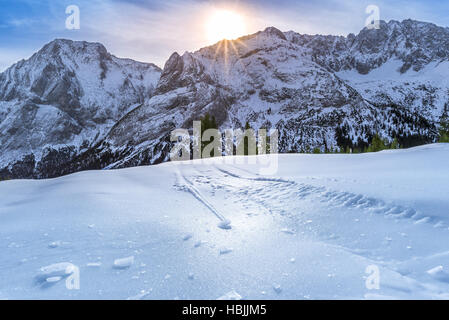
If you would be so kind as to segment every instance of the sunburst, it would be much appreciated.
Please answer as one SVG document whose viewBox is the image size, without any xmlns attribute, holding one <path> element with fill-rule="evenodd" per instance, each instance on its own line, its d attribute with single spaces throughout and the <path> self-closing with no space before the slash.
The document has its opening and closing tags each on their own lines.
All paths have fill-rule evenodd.
<svg viewBox="0 0 449 320">
<path fill-rule="evenodd" d="M 246 25 L 245 20 L 242 15 L 230 10 L 216 10 L 210 13 L 205 26 L 208 40 L 212 43 L 225 39 L 232 40 L 246 34 Z"/>
</svg>

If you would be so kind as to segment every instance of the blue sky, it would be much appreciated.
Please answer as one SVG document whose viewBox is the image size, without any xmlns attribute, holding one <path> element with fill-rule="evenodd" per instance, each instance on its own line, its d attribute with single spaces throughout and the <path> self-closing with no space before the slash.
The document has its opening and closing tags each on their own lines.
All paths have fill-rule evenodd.
<svg viewBox="0 0 449 320">
<path fill-rule="evenodd" d="M 182 52 L 196 50 L 211 43 L 205 35 L 205 22 L 214 10 L 226 9 L 236 12 L 244 18 L 246 26 L 246 33 L 258 32 L 268 26 L 275 26 L 284 31 L 293 30 L 301 33 L 340 34 L 356 33 L 362 29 L 367 16 L 365 9 L 368 5 L 373 4 L 379 7 L 381 20 L 402 20 L 408 18 L 432 22 L 444 26 L 449 26 L 449 1 L 421 0 L 369 1 L 359 0 L 276 0 L 107 0 L 0 0 L 0 71 L 23 58 L 27 58 L 46 43 L 56 38 L 102 42 L 110 52 L 120 57 L 129 57 L 137 60 L 156 63 L 161 67 L 173 51 Z M 66 30 L 65 25 L 66 15 L 65 10 L 68 5 L 76 5 L 80 8 L 81 26 L 80 30 Z"/>
</svg>

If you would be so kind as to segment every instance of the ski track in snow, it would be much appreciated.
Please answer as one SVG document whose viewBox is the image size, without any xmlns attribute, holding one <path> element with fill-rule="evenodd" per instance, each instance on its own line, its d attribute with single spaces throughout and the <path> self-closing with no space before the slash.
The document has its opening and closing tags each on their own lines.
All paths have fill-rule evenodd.
<svg viewBox="0 0 449 320">
<path fill-rule="evenodd" d="M 249 177 L 214 166 L 216 170 L 228 176 L 244 180 L 262 182 L 266 182 L 266 184 L 255 188 L 244 188 L 236 192 L 241 195 L 248 195 L 262 206 L 272 208 L 276 211 L 284 213 L 284 203 L 272 201 L 278 199 L 283 200 L 287 199 L 292 200 L 302 200 L 312 196 L 318 201 L 326 204 L 332 207 L 343 207 L 351 209 L 360 209 L 379 214 L 383 214 L 387 216 L 392 216 L 396 218 L 409 218 L 415 220 L 415 223 L 431 223 L 436 227 L 441 226 L 442 221 L 436 221 L 433 217 L 424 215 L 413 208 L 388 203 L 382 200 L 360 194 L 342 191 L 334 191 L 322 186 L 320 187 L 278 178 L 254 177 Z M 238 170 L 247 171 L 235 167 L 231 170 Z"/>
<path fill-rule="evenodd" d="M 209 170 L 207 175 L 202 174 L 196 167 L 195 172 L 189 179 L 183 174 L 181 180 L 186 181 L 187 188 L 197 199 L 208 207 L 211 211 L 215 213 L 213 205 L 208 201 L 200 191 L 201 187 L 206 187 L 213 196 L 217 190 L 223 189 L 242 203 L 252 202 L 261 212 L 294 218 L 295 213 L 291 206 L 300 206 L 302 201 L 308 200 L 326 206 L 331 210 L 338 208 L 356 210 L 370 214 L 374 214 L 397 219 L 409 219 L 416 224 L 426 223 L 437 228 L 445 225 L 430 216 L 421 213 L 414 208 L 387 202 L 381 199 L 345 191 L 336 191 L 323 186 L 316 186 L 275 177 L 276 178 L 263 177 L 244 169 L 228 165 L 226 169 L 212 165 L 213 170 Z M 439 296 L 438 290 L 432 285 L 421 283 L 416 280 L 401 273 L 402 283 L 384 284 L 384 288 L 407 294 L 418 289 L 425 291 L 434 296 Z M 397 274 L 391 263 L 383 263 L 379 261 L 373 261 L 366 250 L 336 245 L 343 250 L 351 254 L 359 256 L 379 264 Z M 429 274 L 438 281 L 447 283 L 447 276 L 441 276 L 442 272 L 437 273 L 431 270 Z M 365 298 L 372 299 L 386 299 L 385 295 L 366 294 Z M 229 177 L 233 179 L 249 182 L 249 185 L 227 181 Z M 285 228 L 280 231 L 286 234 L 295 235 L 295 231 Z M 279 294 L 281 290 L 273 289 Z M 420 260 L 416 256 L 413 260 Z M 274 284 L 272 288 L 278 288 Z"/>
<path fill-rule="evenodd" d="M 219 226 L 223 226 L 225 228 L 230 224 L 228 219 L 227 219 L 208 201 L 188 178 L 184 175 L 182 175 L 178 170 L 177 175 L 177 187 L 190 193 L 200 202 L 209 209 L 209 211 L 213 213 L 220 221 Z"/>
</svg>

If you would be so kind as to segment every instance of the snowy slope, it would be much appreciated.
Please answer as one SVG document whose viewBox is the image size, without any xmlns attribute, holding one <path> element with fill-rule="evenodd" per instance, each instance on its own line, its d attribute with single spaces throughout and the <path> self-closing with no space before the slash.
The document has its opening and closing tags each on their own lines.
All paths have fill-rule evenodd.
<svg viewBox="0 0 449 320">
<path fill-rule="evenodd" d="M 275 176 L 261 176 L 257 164 L 226 164 L 217 159 L 116 170 L 83 172 L 56 179 L 35 181 L 29 180 L 0 182 L 0 274 L 0 299 L 29 298 L 112 299 L 216 299 L 234 291 L 244 299 L 306 299 L 449 298 L 449 211 L 449 170 L 446 164 L 449 154 L 449 144 L 436 144 L 405 150 L 355 155 L 279 155 L 279 170 Z M 80 290 L 66 290 L 64 269 L 72 264 L 80 269 Z M 367 267 L 373 265 L 380 269 L 380 290 L 369 290 L 365 285 Z"/>
<path fill-rule="evenodd" d="M 364 98 L 373 103 L 381 105 L 390 105 L 405 106 L 413 113 L 418 113 L 422 115 L 432 123 L 438 123 L 442 115 L 448 112 L 449 108 L 449 84 L 448 80 L 449 70 L 449 61 L 438 61 L 430 63 L 418 71 L 411 70 L 401 73 L 400 70 L 402 61 L 392 59 L 381 66 L 371 71 L 365 75 L 360 74 L 354 70 L 350 71 L 342 71 L 337 73 L 339 77 L 345 80 L 363 96 Z"/>
</svg>

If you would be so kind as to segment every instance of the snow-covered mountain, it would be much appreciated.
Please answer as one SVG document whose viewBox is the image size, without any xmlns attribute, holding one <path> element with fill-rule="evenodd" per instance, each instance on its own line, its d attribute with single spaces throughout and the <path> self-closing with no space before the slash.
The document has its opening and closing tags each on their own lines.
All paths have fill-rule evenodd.
<svg viewBox="0 0 449 320">
<path fill-rule="evenodd" d="M 376 132 L 390 140 L 396 137 L 403 147 L 436 141 L 439 118 L 447 111 L 449 85 L 445 79 L 449 65 L 449 29 L 422 22 L 406 20 L 401 22 L 381 22 L 380 29 L 364 29 L 357 35 L 339 36 L 303 35 L 292 32 L 284 32 L 272 27 L 260 32 L 232 41 L 223 41 L 192 53 L 173 54 L 166 63 L 153 94 L 138 95 L 142 104 L 110 122 L 113 126 L 107 134 L 99 137 L 68 159 L 52 165 L 52 171 L 45 169 L 12 176 L 42 177 L 60 175 L 84 169 L 115 168 L 162 162 L 167 160 L 170 147 L 169 136 L 172 129 L 181 127 L 191 129 L 192 121 L 207 113 L 215 116 L 220 128 L 242 128 L 248 120 L 253 129 L 276 128 L 280 131 L 280 152 L 310 151 L 315 148 L 336 150 L 348 147 L 366 147 Z M 14 131 L 4 140 L 21 139 Z M 125 110 L 129 110 L 129 103 L 114 101 Z M 154 79 L 158 78 L 157 69 L 148 67 L 153 71 Z M 31 124 L 27 136 L 37 130 Z M 102 68 L 98 67 L 98 78 L 101 83 Z M 5 80 L 11 69 L 0 77 Z M 12 153 L 9 159 L 21 159 Z M 99 56 L 95 61 L 98 66 L 102 60 Z M 0 98 L 9 97 L 5 92 Z M 68 79 L 60 83 L 72 83 Z M 4 117 L 11 112 L 3 111 Z M 27 110 L 22 106 L 16 110 Z M 133 73 L 133 79 L 140 78 Z M 64 106 L 71 106 L 64 101 Z"/>
<path fill-rule="evenodd" d="M 136 62 L 128 59 L 120 59 L 108 53 L 104 46 L 98 43 L 78 42 L 66 40 L 56 40 L 46 45 L 29 59 L 20 61 L 0 75 L 0 169 L 10 164 L 0 175 L 14 177 L 34 177 L 58 175 L 58 164 L 71 160 L 74 155 L 90 147 L 103 138 L 108 131 L 121 117 L 151 96 L 159 78 L 161 70 L 153 64 Z"/>
<path fill-rule="evenodd" d="M 377 105 L 393 105 L 406 108 L 413 113 L 420 114 L 432 123 L 439 121 L 442 114 L 448 110 L 449 94 L 447 76 L 449 72 L 449 28 L 440 27 L 430 23 L 408 20 L 400 22 L 396 21 L 385 22 L 381 21 L 379 30 L 373 30 L 363 29 L 358 36 L 351 34 L 347 37 L 319 36 L 299 35 L 291 32 L 286 34 L 292 41 L 307 48 L 315 61 L 333 71 L 361 94 L 368 101 Z"/>
<path fill-rule="evenodd" d="M 397 22 L 383 23 L 378 31 L 365 29 L 357 36 L 340 37 L 330 36 L 306 36 L 291 32 L 284 33 L 272 27 L 258 33 L 232 41 L 223 41 L 193 53 L 173 54 L 166 64 L 153 97 L 120 121 L 109 134 L 98 152 L 113 154 L 113 168 L 167 160 L 168 136 L 171 129 L 178 127 L 192 128 L 192 121 L 207 113 L 214 115 L 221 128 L 242 128 L 247 120 L 254 129 L 265 128 L 277 128 L 280 132 L 280 152 L 310 151 L 317 147 L 323 150 L 367 146 L 373 134 L 378 133 L 390 140 L 397 137 L 403 146 L 435 141 L 436 125 L 446 105 L 449 86 L 432 75 L 445 72 L 447 56 L 435 54 L 444 47 L 439 39 L 431 49 L 422 34 L 417 38 L 417 29 L 433 38 L 435 31 L 449 42 L 448 30 L 424 23 L 411 21 Z M 428 59 L 418 59 L 416 50 L 399 50 L 401 46 L 422 49 Z M 400 60 L 411 61 L 413 68 L 398 66 Z M 437 88 L 429 88 L 430 80 Z M 403 45 L 401 41 L 408 41 L 409 45 Z M 402 36 L 396 35 L 400 29 Z"/>
</svg>

